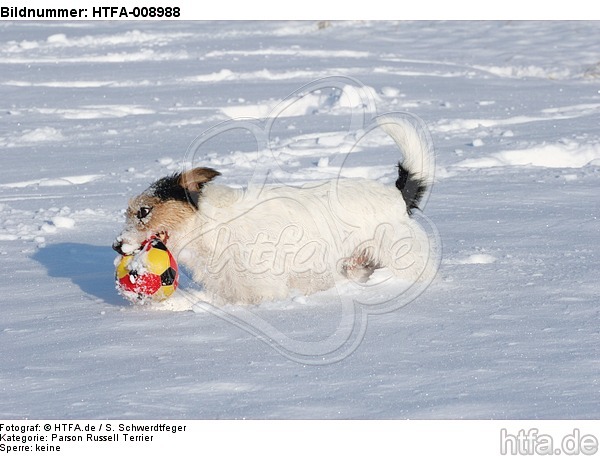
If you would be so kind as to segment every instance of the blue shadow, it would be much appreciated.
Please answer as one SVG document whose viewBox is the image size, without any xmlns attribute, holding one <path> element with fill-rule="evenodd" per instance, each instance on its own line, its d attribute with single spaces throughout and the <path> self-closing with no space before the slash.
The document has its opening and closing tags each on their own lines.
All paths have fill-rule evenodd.
<svg viewBox="0 0 600 456">
<path fill-rule="evenodd" d="M 109 246 L 100 246 L 78 243 L 58 243 L 49 245 L 40 249 L 33 255 L 33 259 L 37 261 L 45 267 L 51 277 L 65 278 L 69 279 L 85 293 L 115 306 L 127 306 L 126 301 L 116 292 L 114 278 L 115 271 L 113 262 L 116 255 Z"/>
</svg>

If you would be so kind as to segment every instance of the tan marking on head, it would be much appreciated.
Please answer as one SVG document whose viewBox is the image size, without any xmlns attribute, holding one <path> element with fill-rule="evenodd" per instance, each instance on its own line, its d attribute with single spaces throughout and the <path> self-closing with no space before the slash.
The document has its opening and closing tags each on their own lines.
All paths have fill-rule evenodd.
<svg viewBox="0 0 600 456">
<path fill-rule="evenodd" d="M 134 222 L 138 229 L 155 234 L 161 231 L 175 231 L 190 217 L 194 215 L 195 209 L 188 204 L 180 201 L 172 200 L 168 200 L 164 201 L 156 197 L 145 195 L 140 195 L 131 202 L 127 211 L 127 217 L 129 221 Z M 139 210 L 144 207 L 150 208 L 150 212 L 146 218 L 142 219 L 138 218 Z"/>
<path fill-rule="evenodd" d="M 152 216 L 147 226 L 154 233 L 158 233 L 161 231 L 173 232 L 180 228 L 185 221 L 193 216 L 196 212 L 194 208 L 188 204 L 180 201 L 172 200 L 162 201 L 155 205 L 152 212 Z"/>
</svg>

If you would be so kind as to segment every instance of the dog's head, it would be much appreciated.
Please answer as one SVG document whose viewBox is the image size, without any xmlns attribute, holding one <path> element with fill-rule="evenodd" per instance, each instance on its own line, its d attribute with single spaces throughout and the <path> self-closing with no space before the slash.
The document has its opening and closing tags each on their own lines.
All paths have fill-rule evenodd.
<svg viewBox="0 0 600 456">
<path fill-rule="evenodd" d="M 130 200 L 126 213 L 125 227 L 113 244 L 113 249 L 122 255 L 130 255 L 140 249 L 143 242 L 155 234 L 161 237 L 167 236 L 181 227 L 184 222 L 198 210 L 203 186 L 221 174 L 210 168 L 196 168 L 182 173 L 178 173 L 159 179 L 141 194 Z"/>
</svg>

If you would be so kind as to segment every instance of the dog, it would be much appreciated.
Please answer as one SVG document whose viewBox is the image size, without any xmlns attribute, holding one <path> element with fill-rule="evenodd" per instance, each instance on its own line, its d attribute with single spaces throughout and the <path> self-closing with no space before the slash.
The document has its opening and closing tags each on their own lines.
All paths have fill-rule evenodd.
<svg viewBox="0 0 600 456">
<path fill-rule="evenodd" d="M 253 303 L 286 298 L 292 293 L 310 294 L 333 287 L 338 280 L 349 280 L 358 284 L 366 284 L 374 271 L 383 268 L 394 276 L 407 281 L 427 280 L 436 274 L 430 258 L 430 245 L 427 234 L 413 216 L 433 180 L 433 153 L 430 144 L 411 122 L 378 118 L 379 125 L 403 151 L 404 159 L 398 166 L 398 178 L 393 186 L 366 179 L 339 179 L 307 184 L 301 187 L 280 186 L 240 189 L 219 184 L 217 178 L 222 173 L 211 168 L 199 167 L 161 178 L 129 202 L 124 228 L 113 244 L 113 249 L 123 256 L 135 253 L 146 239 L 156 235 L 164 240 L 177 260 L 189 270 L 194 280 L 202 285 L 215 302 L 232 303 Z"/>
</svg>

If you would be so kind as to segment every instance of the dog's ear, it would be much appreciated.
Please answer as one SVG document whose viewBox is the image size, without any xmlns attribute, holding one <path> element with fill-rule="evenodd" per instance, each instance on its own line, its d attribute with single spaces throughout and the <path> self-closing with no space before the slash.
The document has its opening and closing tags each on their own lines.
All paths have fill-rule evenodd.
<svg viewBox="0 0 600 456">
<path fill-rule="evenodd" d="M 202 189 L 203 185 L 222 174 L 215 170 L 210 168 L 199 167 L 182 173 L 179 180 L 179 184 L 185 189 L 191 192 L 198 192 Z"/>
<path fill-rule="evenodd" d="M 204 185 L 220 175 L 221 173 L 211 168 L 198 167 L 184 172 L 179 176 L 179 185 L 185 190 L 194 206 L 197 207 L 200 193 Z"/>
</svg>

